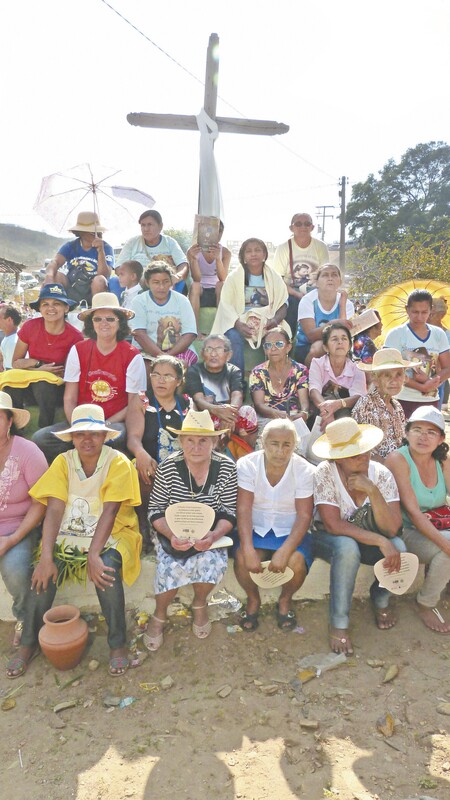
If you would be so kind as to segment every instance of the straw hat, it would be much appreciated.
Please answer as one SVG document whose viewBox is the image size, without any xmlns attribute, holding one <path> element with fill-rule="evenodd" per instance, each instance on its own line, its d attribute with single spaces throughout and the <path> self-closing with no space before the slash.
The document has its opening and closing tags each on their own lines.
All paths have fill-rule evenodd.
<svg viewBox="0 0 450 800">
<path fill-rule="evenodd" d="M 92 307 L 84 310 L 77 314 L 79 320 L 85 321 L 86 317 L 92 314 L 92 313 L 101 309 L 109 309 L 120 312 L 128 319 L 132 319 L 135 315 L 135 311 L 121 307 L 117 296 L 111 292 L 103 292 L 92 295 Z"/>
<path fill-rule="evenodd" d="M 417 362 L 407 361 L 403 360 L 400 351 L 394 348 L 385 348 L 376 351 L 373 356 L 373 360 L 371 364 L 357 363 L 358 368 L 364 371 L 379 371 L 389 369 L 396 369 L 400 368 L 405 369 L 409 367 L 418 366 Z"/>
<path fill-rule="evenodd" d="M 101 226 L 98 215 L 94 212 L 87 211 L 78 213 L 76 225 L 68 230 L 72 233 L 84 232 L 93 233 L 102 233 L 107 229 Z"/>
<path fill-rule="evenodd" d="M 167 430 L 177 435 L 183 435 L 218 436 L 228 431 L 228 429 L 215 430 L 213 421 L 210 414 L 207 410 L 201 411 L 197 411 L 189 410 L 182 422 L 182 426 L 180 430 L 167 426 Z"/>
<path fill-rule="evenodd" d="M 71 308 L 77 305 L 77 302 L 69 298 L 63 285 L 56 283 L 52 283 L 44 286 L 41 289 L 37 300 L 28 304 L 33 309 L 38 311 L 39 309 L 40 302 L 45 299 L 52 299 L 57 300 Z"/>
<path fill-rule="evenodd" d="M 312 452 L 319 458 L 332 460 L 353 457 L 369 452 L 381 442 L 384 436 L 383 432 L 372 424 L 359 424 L 352 418 L 346 417 L 329 423 L 326 429 L 326 433 L 316 440 L 312 446 Z"/>
<path fill-rule="evenodd" d="M 83 404 L 78 406 L 73 410 L 71 420 L 71 426 L 63 431 L 57 432 L 53 431 L 54 435 L 63 441 L 72 441 L 72 433 L 85 431 L 106 432 L 107 434 L 105 441 L 109 441 L 115 439 L 121 435 L 119 431 L 109 428 L 105 423 L 104 411 L 100 406 L 92 404 Z"/>
<path fill-rule="evenodd" d="M 30 414 L 27 410 L 19 409 L 14 408 L 12 404 L 12 400 L 9 394 L 5 393 L 7 392 L 0 391 L 0 410 L 7 410 L 12 412 L 13 416 L 13 421 L 17 428 L 22 428 L 26 426 L 30 418 Z"/>
</svg>

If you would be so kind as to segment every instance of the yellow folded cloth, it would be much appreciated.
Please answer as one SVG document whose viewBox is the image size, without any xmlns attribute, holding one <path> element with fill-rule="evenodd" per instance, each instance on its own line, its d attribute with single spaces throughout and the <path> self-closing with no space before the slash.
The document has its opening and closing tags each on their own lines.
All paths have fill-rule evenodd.
<svg viewBox="0 0 450 800">
<path fill-rule="evenodd" d="M 64 383 L 62 378 L 50 372 L 43 370 L 10 369 L 0 373 L 0 391 L 6 386 L 17 388 L 26 388 L 31 384 L 41 381 L 45 381 L 56 385 L 60 385 Z"/>
</svg>

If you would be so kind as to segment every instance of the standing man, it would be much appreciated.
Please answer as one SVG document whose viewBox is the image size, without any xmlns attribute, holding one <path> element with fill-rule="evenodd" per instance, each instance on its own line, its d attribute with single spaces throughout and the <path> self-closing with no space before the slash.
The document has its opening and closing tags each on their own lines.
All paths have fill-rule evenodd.
<svg viewBox="0 0 450 800">
<path fill-rule="evenodd" d="M 274 258 L 273 267 L 285 280 L 289 296 L 286 320 L 290 326 L 294 337 L 296 332 L 298 304 L 306 290 L 306 284 L 302 281 L 301 268 L 304 264 L 315 271 L 330 260 L 328 250 L 325 243 L 311 236 L 314 226 L 311 216 L 306 213 L 297 213 L 292 218 L 290 228 L 293 235 L 290 239 L 277 247 Z"/>
<path fill-rule="evenodd" d="M 403 408 L 407 421 L 415 409 L 426 404 L 434 405 L 438 409 L 439 399 L 438 387 L 450 377 L 450 353 L 448 340 L 444 330 L 428 323 L 432 307 L 432 296 L 427 290 L 415 289 L 409 294 L 406 306 L 408 322 L 393 329 L 386 336 L 384 347 L 395 348 L 401 352 L 403 359 L 417 361 L 417 368 L 407 369 L 403 388 L 397 397 Z"/>
</svg>

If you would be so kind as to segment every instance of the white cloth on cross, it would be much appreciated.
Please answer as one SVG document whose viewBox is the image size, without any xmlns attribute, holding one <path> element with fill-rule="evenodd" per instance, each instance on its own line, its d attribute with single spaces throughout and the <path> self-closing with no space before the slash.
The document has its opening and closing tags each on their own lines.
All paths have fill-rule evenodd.
<svg viewBox="0 0 450 800">
<path fill-rule="evenodd" d="M 219 132 L 217 122 L 209 116 L 203 108 L 197 116 L 196 114 L 197 123 L 200 134 L 200 181 L 199 204 L 199 214 L 205 216 L 212 216 L 223 219 L 223 211 L 222 198 L 219 179 L 214 154 L 214 142 L 218 138 Z"/>
</svg>

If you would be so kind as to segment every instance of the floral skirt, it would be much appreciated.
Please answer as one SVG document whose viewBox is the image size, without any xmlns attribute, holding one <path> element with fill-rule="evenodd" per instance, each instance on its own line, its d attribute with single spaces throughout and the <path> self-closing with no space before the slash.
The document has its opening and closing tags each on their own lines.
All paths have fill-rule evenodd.
<svg viewBox="0 0 450 800">
<path fill-rule="evenodd" d="M 156 537 L 155 546 L 157 559 L 154 589 L 156 595 L 194 583 L 205 583 L 218 584 L 224 576 L 227 566 L 228 557 L 226 548 L 218 548 L 203 552 L 185 559 L 175 559 L 164 551 Z"/>
</svg>

